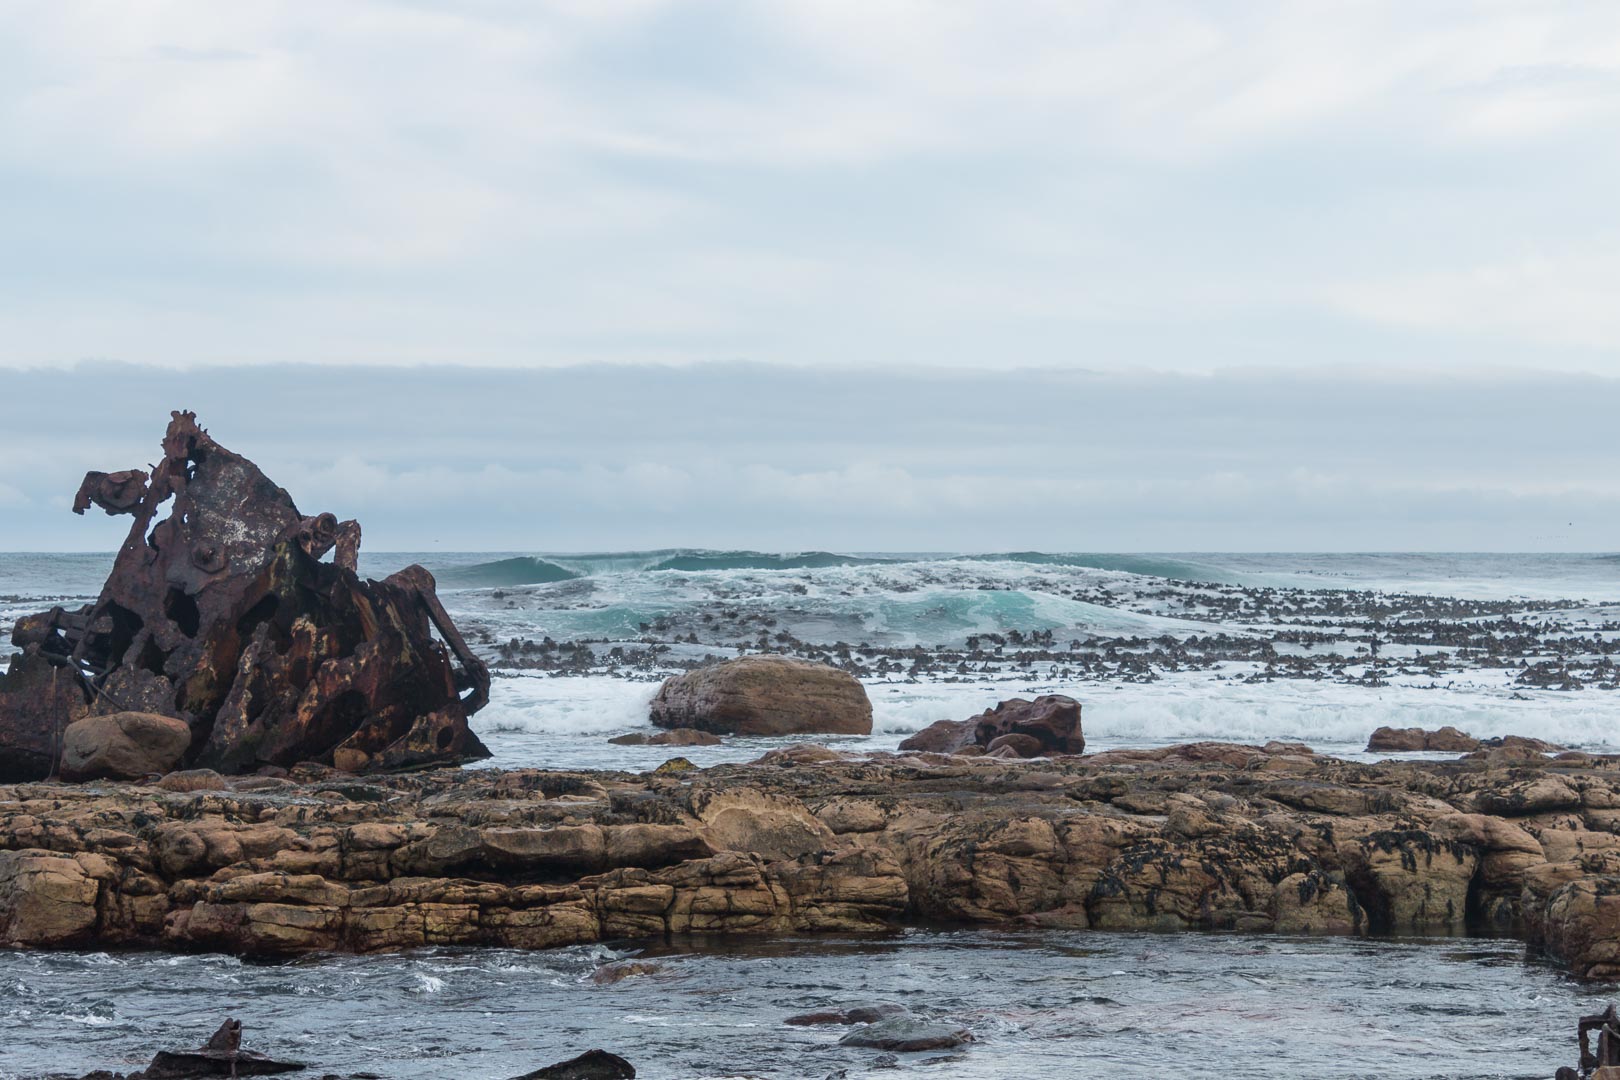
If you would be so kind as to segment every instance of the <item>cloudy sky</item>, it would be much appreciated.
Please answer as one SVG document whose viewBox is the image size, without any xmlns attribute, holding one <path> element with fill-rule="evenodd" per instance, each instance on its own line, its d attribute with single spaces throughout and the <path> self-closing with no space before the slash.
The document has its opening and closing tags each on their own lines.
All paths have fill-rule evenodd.
<svg viewBox="0 0 1620 1080">
<path fill-rule="evenodd" d="M 115 534 L 61 512 L 81 469 L 147 462 L 169 407 L 191 404 L 222 439 L 262 461 L 303 502 L 369 515 L 376 543 L 509 549 L 668 544 L 890 547 L 1612 549 L 1620 532 L 1619 455 L 1608 438 L 1620 383 L 1620 4 L 1550 0 L 993 2 L 608 0 L 279 3 L 15 1 L 0 6 L 0 407 L 13 467 L 0 473 L 0 548 L 107 546 Z M 456 521 L 422 518 L 447 493 L 467 503 Z"/>
</svg>

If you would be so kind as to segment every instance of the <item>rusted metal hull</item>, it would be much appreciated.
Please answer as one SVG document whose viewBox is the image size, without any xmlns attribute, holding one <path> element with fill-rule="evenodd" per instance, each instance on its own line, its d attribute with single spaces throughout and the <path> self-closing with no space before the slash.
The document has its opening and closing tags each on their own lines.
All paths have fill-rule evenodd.
<svg viewBox="0 0 1620 1080">
<path fill-rule="evenodd" d="M 488 701 L 489 672 L 460 636 L 437 599 L 432 574 L 414 565 L 380 582 L 363 580 L 356 573 L 360 526 L 327 513 L 304 517 L 288 495 L 247 459 L 217 444 L 189 413 L 175 412 L 163 440 L 164 457 L 149 475 L 141 470 L 87 474 L 73 507 L 135 517 L 98 601 L 74 612 L 58 608 L 19 620 L 11 638 L 21 651 L 0 681 L 0 770 L 20 778 L 50 774 L 62 729 L 79 716 L 136 710 L 178 717 L 193 730 L 187 763 L 235 773 L 311 760 L 359 772 L 456 762 L 489 756 L 466 720 Z M 173 499 L 166 518 L 158 519 L 159 507 Z"/>
</svg>

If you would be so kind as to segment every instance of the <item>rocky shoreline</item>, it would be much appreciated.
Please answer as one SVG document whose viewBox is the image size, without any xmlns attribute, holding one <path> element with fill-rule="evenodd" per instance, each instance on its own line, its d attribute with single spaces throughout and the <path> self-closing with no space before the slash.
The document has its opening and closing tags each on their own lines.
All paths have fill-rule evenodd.
<svg viewBox="0 0 1620 1080">
<path fill-rule="evenodd" d="M 1025 760 L 923 754 L 850 756 L 810 745 L 772 752 L 755 763 L 695 770 L 676 759 L 650 774 L 454 769 L 358 778 L 319 766 L 296 767 L 286 779 L 177 772 L 155 783 L 21 784 L 0 787 L 0 945 L 19 948 L 150 948 L 279 958 L 317 951 L 372 952 L 435 945 L 543 948 L 599 941 L 719 934 L 882 933 L 907 924 L 1001 924 L 1082 929 L 1225 930 L 1295 934 L 1459 933 L 1474 929 L 1521 936 L 1580 978 L 1620 977 L 1620 758 L 1498 749 L 1455 761 L 1359 764 L 1312 754 L 1304 746 L 1203 743 L 1165 749 Z"/>
</svg>

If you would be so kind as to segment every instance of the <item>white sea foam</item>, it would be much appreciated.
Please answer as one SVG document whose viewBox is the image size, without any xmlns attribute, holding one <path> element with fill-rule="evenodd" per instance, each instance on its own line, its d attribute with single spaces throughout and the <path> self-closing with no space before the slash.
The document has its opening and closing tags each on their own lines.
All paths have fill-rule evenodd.
<svg viewBox="0 0 1620 1080">
<path fill-rule="evenodd" d="M 1432 690 L 1419 685 L 1366 686 L 1301 680 L 1249 683 L 1200 671 L 1145 684 L 1013 678 L 971 683 L 897 683 L 869 680 L 866 685 L 875 711 L 872 737 L 806 738 L 851 750 L 892 750 L 906 736 L 936 721 L 966 719 L 1008 698 L 1063 692 L 1081 701 L 1088 748 L 1096 750 L 1210 740 L 1262 743 L 1272 740 L 1301 740 L 1323 752 L 1359 757 L 1370 733 L 1379 726 L 1457 727 L 1480 738 L 1514 734 L 1540 738 L 1571 747 L 1612 752 L 1620 748 L 1620 696 L 1599 691 L 1516 695 L 1506 681 Z M 517 766 L 650 768 L 678 753 L 701 765 L 753 759 L 781 740 L 733 739 L 718 747 L 620 747 L 605 743 L 610 734 L 649 730 L 647 706 L 657 685 L 599 676 L 497 679 L 490 707 L 473 719 L 474 726 L 496 754 L 493 764 Z"/>
</svg>

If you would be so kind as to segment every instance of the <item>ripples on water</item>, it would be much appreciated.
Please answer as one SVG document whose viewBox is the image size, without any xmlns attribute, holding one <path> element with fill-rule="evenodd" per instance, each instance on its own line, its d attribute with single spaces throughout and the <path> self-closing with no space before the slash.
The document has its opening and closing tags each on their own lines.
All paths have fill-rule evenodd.
<svg viewBox="0 0 1620 1080">
<path fill-rule="evenodd" d="M 621 1053 L 647 1078 L 864 1076 L 922 1075 L 971 1078 L 1207 1076 L 1269 1078 L 1543 1078 L 1574 1058 L 1573 1019 L 1604 1004 L 1600 989 L 1582 986 L 1526 956 L 1518 942 L 1482 939 L 1377 940 L 1092 933 L 914 932 L 892 939 L 708 943 L 703 950 L 664 952 L 662 971 L 600 987 L 589 980 L 597 964 L 623 955 L 600 945 L 535 953 L 494 950 L 312 958 L 276 965 L 251 965 L 222 956 L 32 953 L 0 954 L 0 1077 L 141 1066 L 157 1048 L 201 1044 L 227 1013 L 245 1019 L 248 1047 L 308 1062 L 320 1071 L 368 1071 L 391 1078 L 502 1080 L 598 1046 Z M 966 1024 L 979 1040 L 956 1052 L 901 1055 L 901 1072 L 875 1069 L 877 1053 L 837 1046 L 844 1029 L 785 1027 L 784 1017 L 815 1008 L 879 1000 L 901 1002 L 917 1013 Z"/>
</svg>

